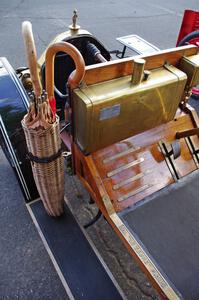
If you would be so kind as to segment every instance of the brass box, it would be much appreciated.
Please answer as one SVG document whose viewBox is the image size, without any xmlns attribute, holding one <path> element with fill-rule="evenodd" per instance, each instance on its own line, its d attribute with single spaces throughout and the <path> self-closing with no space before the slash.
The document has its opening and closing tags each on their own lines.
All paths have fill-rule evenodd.
<svg viewBox="0 0 199 300">
<path fill-rule="evenodd" d="M 179 69 L 186 73 L 188 78 L 187 80 L 187 84 L 190 88 L 191 87 L 195 86 L 199 84 L 199 54 L 195 55 L 194 55 L 187 57 L 183 57 L 180 62 L 179 67 Z"/>
<path fill-rule="evenodd" d="M 132 85 L 131 80 L 131 76 L 127 76 L 93 85 L 81 87 L 73 91 L 74 130 L 74 136 L 76 142 L 84 153 L 90 153 L 124 139 L 167 122 L 173 119 L 179 104 L 185 85 L 187 77 L 185 73 L 172 66 L 168 66 L 152 70 L 148 80 L 142 82 L 138 85 Z"/>
</svg>

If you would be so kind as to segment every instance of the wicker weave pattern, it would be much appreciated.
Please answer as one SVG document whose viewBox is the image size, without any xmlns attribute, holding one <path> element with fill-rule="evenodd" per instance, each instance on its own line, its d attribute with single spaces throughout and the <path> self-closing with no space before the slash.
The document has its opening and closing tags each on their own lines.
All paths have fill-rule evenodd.
<svg viewBox="0 0 199 300">
<path fill-rule="evenodd" d="M 64 163 L 63 158 L 64 157 L 60 156 L 51 162 L 47 163 L 39 163 L 31 162 L 34 177 L 37 188 L 40 196 L 43 202 L 45 208 L 49 215 L 54 216 L 58 216 L 63 213 L 64 191 Z M 44 128 L 40 127 L 34 128 L 34 129 L 27 126 L 24 120 L 25 118 L 22 121 L 22 125 L 25 133 L 28 151 L 34 155 L 40 158 L 49 157 L 58 152 L 61 146 L 60 136 L 59 131 L 59 118 L 57 117 L 55 122 L 48 128 L 44 130 Z"/>
</svg>

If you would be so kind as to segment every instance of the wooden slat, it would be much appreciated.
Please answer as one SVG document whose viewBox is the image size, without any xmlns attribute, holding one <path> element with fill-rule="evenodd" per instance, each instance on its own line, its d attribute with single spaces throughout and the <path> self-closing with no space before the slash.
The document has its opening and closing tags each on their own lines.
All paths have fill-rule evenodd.
<svg viewBox="0 0 199 300">
<path fill-rule="evenodd" d="M 126 76 L 132 74 L 133 68 L 133 63 L 132 61 L 133 57 L 125 58 L 120 60 L 116 60 L 104 63 L 88 66 L 86 68 L 86 72 L 84 77 L 83 82 L 88 85 L 94 84 L 120 77 Z M 190 56 L 198 53 L 198 47 L 191 45 L 187 45 L 189 46 L 184 46 L 176 48 L 165 50 L 152 54 L 145 56 L 136 56 L 136 58 L 144 58 L 146 61 L 145 69 L 149 70 L 163 66 L 167 61 L 171 64 L 176 66 L 181 58 L 184 56 Z"/>
<path fill-rule="evenodd" d="M 142 157 L 136 160 L 134 160 L 127 164 L 125 164 L 115 169 L 114 169 L 107 173 L 107 177 L 111 177 L 126 170 L 131 167 L 138 165 L 144 161 L 144 158 Z"/>
</svg>

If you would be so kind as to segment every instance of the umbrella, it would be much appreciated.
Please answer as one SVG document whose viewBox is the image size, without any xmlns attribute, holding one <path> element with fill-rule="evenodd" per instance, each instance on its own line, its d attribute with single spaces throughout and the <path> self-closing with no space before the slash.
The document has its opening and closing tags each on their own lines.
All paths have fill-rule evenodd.
<svg viewBox="0 0 199 300">
<path fill-rule="evenodd" d="M 28 151 L 28 157 L 30 160 L 36 185 L 41 199 L 48 214 L 52 216 L 58 216 L 63 213 L 64 193 L 64 164 L 61 149 L 61 143 L 59 131 L 59 119 L 56 114 L 55 99 L 51 99 L 51 104 L 46 92 L 42 90 L 37 65 L 37 58 L 33 35 L 32 30 L 32 26 L 30 22 L 26 21 L 22 23 L 22 32 L 24 39 L 28 64 L 29 66 L 31 78 L 33 86 L 33 91 L 30 96 L 30 105 L 28 113 L 24 117 L 22 121 L 22 126 L 25 134 Z"/>
</svg>

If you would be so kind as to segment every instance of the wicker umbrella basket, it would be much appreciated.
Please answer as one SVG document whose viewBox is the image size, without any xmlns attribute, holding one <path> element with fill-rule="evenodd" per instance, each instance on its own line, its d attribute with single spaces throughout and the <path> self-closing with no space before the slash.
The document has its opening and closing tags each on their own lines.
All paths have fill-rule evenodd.
<svg viewBox="0 0 199 300">
<path fill-rule="evenodd" d="M 29 153 L 28 154 L 29 158 L 31 161 L 32 169 L 36 185 L 40 196 L 43 202 L 45 208 L 49 215 L 54 216 L 58 216 L 62 214 L 63 210 L 64 188 L 64 167 L 63 158 L 61 155 L 61 145 L 59 135 L 59 118 L 57 117 L 55 122 L 46 129 L 42 128 L 34 128 L 28 127 L 27 121 L 25 123 L 25 117 L 22 121 L 22 125 L 24 130 L 27 145 Z"/>
<path fill-rule="evenodd" d="M 23 22 L 22 27 L 22 31 L 25 43 L 27 57 L 31 78 L 33 85 L 33 91 L 30 100 L 29 112 L 24 117 L 21 123 L 25 134 L 28 151 L 28 157 L 31 163 L 35 182 L 41 199 L 48 214 L 55 217 L 59 216 L 63 213 L 64 195 L 64 163 L 61 151 L 61 143 L 59 129 L 59 118 L 51 108 L 49 99 L 46 92 L 42 90 L 37 68 L 37 59 L 32 30 L 31 22 Z"/>
</svg>

